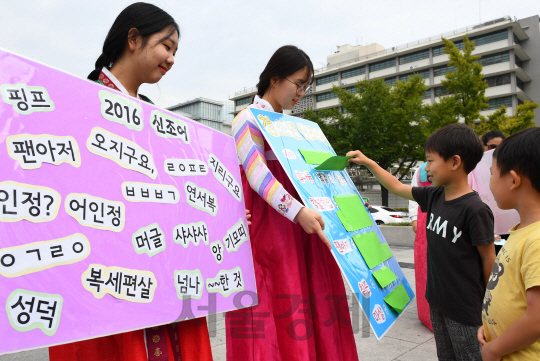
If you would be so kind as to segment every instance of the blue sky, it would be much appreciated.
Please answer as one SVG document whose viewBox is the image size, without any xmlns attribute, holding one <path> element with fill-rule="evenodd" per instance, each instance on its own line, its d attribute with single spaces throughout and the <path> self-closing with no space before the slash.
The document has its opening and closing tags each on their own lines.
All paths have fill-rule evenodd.
<svg viewBox="0 0 540 361">
<path fill-rule="evenodd" d="M 335 51 L 337 45 L 378 43 L 387 48 L 507 15 L 522 18 L 539 14 L 538 0 L 509 1 L 495 0 L 426 0 L 404 1 L 384 0 L 374 1 L 356 0 L 352 1 L 336 0 L 331 1 L 307 0 L 270 1 L 208 0 L 163 1 L 150 1 L 170 13 L 181 27 L 181 41 L 173 69 L 156 85 L 144 85 L 140 92 L 151 98 L 157 105 L 165 107 L 198 97 L 225 100 L 244 87 L 253 87 L 272 53 L 282 45 L 292 44 L 300 47 L 310 56 L 316 69 L 326 63 L 326 56 Z M 0 47 L 84 78 L 94 67 L 94 62 L 99 55 L 106 34 L 119 12 L 133 1 L 115 0 L 92 0 L 88 2 L 68 0 L 0 1 Z"/>
</svg>

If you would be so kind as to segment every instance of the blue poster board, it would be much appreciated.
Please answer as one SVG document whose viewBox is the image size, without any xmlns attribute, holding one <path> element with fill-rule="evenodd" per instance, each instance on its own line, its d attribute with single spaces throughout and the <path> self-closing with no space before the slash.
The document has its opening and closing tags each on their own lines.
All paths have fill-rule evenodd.
<svg viewBox="0 0 540 361">
<path fill-rule="evenodd" d="M 266 140 L 273 150 L 306 206 L 319 212 L 325 223 L 324 232 L 332 244 L 332 252 L 356 297 L 378 340 L 386 333 L 399 317 L 400 313 L 393 308 L 384 299 L 392 303 L 387 296 L 395 290 L 394 295 L 400 292 L 410 299 L 403 310 L 409 306 L 415 295 L 393 254 L 385 261 L 374 266 L 371 259 L 371 270 L 362 255 L 353 238 L 360 242 L 368 239 L 375 242 L 375 246 L 389 251 L 382 233 L 361 200 L 358 212 L 363 214 L 369 225 L 359 229 L 351 232 L 347 231 L 337 213 L 342 211 L 335 200 L 334 196 L 355 195 L 361 197 L 346 171 L 315 171 L 316 164 L 307 164 L 300 150 L 308 150 L 336 154 L 317 124 L 303 119 L 267 111 L 249 108 L 257 122 Z M 378 269 L 387 274 L 393 272 L 397 278 L 383 288 L 373 275 Z M 365 243 L 359 243 L 362 248 Z"/>
</svg>

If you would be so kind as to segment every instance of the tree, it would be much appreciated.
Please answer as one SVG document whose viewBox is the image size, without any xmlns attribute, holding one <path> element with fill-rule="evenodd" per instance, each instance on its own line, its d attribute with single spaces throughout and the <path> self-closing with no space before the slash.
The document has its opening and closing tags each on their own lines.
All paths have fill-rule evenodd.
<svg viewBox="0 0 540 361">
<path fill-rule="evenodd" d="M 384 169 L 394 168 L 393 175 L 401 180 L 419 160 L 424 157 L 423 146 L 426 139 L 424 129 L 425 122 L 423 118 L 425 109 L 422 102 L 421 95 L 428 89 L 420 75 L 415 75 L 405 82 L 398 81 L 394 86 L 386 85 L 382 79 L 372 81 L 366 80 L 356 83 L 355 94 L 334 85 L 332 92 L 337 94 L 346 113 L 342 114 L 339 110 L 321 111 L 317 113 L 310 110 L 304 112 L 304 118 L 318 123 L 337 154 L 343 155 L 348 151 L 358 149 L 375 161 Z M 388 206 L 388 190 L 381 186 L 382 205 Z"/>
<path fill-rule="evenodd" d="M 438 129 L 448 124 L 456 123 L 459 121 L 459 117 L 456 113 L 455 106 L 455 102 L 453 98 L 447 97 L 441 97 L 438 103 L 435 103 L 431 106 L 426 107 L 425 113 L 426 123 L 425 128 L 426 136 L 428 136 L 434 132 Z"/>
<path fill-rule="evenodd" d="M 463 119 L 465 124 L 473 128 L 475 127 L 475 123 L 480 117 L 480 111 L 489 108 L 488 99 L 485 95 L 485 91 L 488 87 L 482 72 L 482 65 L 478 61 L 482 57 L 471 55 L 475 48 L 474 42 L 470 42 L 466 36 L 463 36 L 463 48 L 461 52 L 454 43 L 444 38 L 442 39 L 445 45 L 443 52 L 449 55 L 449 65 L 456 70 L 446 73 L 445 79 L 441 81 L 441 86 L 450 93 L 446 102 L 454 104 L 454 115 Z M 438 107 L 435 103 L 433 107 Z"/>
<path fill-rule="evenodd" d="M 533 120 L 535 116 L 534 110 L 539 107 L 538 103 L 526 101 L 522 104 L 518 105 L 515 114 L 510 117 L 506 114 L 507 109 L 504 105 L 486 118 L 483 118 L 480 123 L 475 129 L 475 133 L 480 136 L 486 132 L 492 130 L 500 130 L 505 136 L 509 136 L 523 129 L 524 129 L 536 126 Z"/>
<path fill-rule="evenodd" d="M 439 97 L 439 101 L 426 109 L 426 117 L 427 123 L 425 128 L 427 135 L 431 134 L 436 130 L 448 124 L 457 122 L 461 119 L 474 130 L 476 134 L 480 135 L 490 130 L 500 130 L 507 136 L 526 128 L 534 126 L 534 110 L 539 104 L 527 101 L 516 108 L 516 113 L 511 117 L 507 117 L 505 105 L 487 117 L 480 115 L 480 112 L 489 108 L 488 99 L 484 94 L 488 86 L 482 73 L 482 65 L 478 61 L 482 57 L 471 55 L 475 48 L 474 42 L 470 42 L 464 35 L 461 52 L 452 41 L 442 38 L 445 45 L 443 52 L 449 55 L 449 65 L 455 70 L 447 72 L 440 85 L 451 95 Z"/>
<path fill-rule="evenodd" d="M 462 51 L 457 48 L 454 43 L 444 38 L 442 39 L 445 45 L 443 52 L 448 54 L 450 62 L 448 66 L 453 67 L 454 71 L 448 71 L 445 76 L 445 79 L 441 81 L 441 85 L 449 95 L 442 97 L 426 110 L 426 116 L 427 122 L 426 129 L 427 135 L 431 134 L 436 130 L 448 124 L 455 123 L 462 119 L 465 123 L 473 128 L 475 127 L 475 122 L 481 117 L 479 112 L 488 108 L 488 99 L 485 95 L 485 89 L 488 87 L 483 78 L 482 69 L 482 65 L 478 61 L 481 57 L 472 55 L 472 51 L 475 49 L 474 42 L 470 42 L 464 35 Z"/>
</svg>

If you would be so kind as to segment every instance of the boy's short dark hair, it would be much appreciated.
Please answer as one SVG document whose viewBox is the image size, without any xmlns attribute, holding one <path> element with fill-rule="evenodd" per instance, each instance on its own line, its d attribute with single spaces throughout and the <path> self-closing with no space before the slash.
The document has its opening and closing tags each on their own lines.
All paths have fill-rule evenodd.
<svg viewBox="0 0 540 361">
<path fill-rule="evenodd" d="M 536 191 L 540 193 L 540 127 L 533 127 L 518 132 L 505 139 L 495 150 L 493 156 L 497 162 L 497 166 L 502 176 L 513 170 L 522 177 L 527 177 Z"/>
<path fill-rule="evenodd" d="M 501 131 L 497 130 L 492 130 L 487 132 L 482 135 L 482 142 L 486 147 L 489 140 L 496 138 L 500 138 L 505 139 L 505 136 Z"/>
<path fill-rule="evenodd" d="M 436 152 L 446 161 L 455 155 L 459 155 L 463 164 L 467 174 L 471 172 L 482 158 L 484 149 L 480 140 L 470 127 L 463 124 L 455 123 L 444 126 L 439 129 L 428 138 L 423 149 L 427 152 Z"/>
</svg>

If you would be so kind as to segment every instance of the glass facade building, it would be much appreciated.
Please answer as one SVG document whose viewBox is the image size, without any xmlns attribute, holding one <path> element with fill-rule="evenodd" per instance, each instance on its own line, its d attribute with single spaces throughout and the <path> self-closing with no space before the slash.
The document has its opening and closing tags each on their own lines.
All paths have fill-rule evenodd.
<svg viewBox="0 0 540 361">
<path fill-rule="evenodd" d="M 168 108 L 172 112 L 188 114 L 191 119 L 217 130 L 222 131 L 223 129 L 224 116 L 223 111 L 224 104 L 225 103 L 204 98 L 197 98 L 190 101 L 184 102 Z"/>
<path fill-rule="evenodd" d="M 540 102 L 540 72 L 538 67 L 540 58 L 540 17 L 535 15 L 521 19 L 504 17 L 469 26 L 397 46 L 386 48 L 376 43 L 366 46 L 355 46 L 345 45 L 338 47 L 337 52 L 327 57 L 327 65 L 320 69 L 315 70 L 315 81 L 309 93 L 305 95 L 289 114 L 300 116 L 307 109 L 318 110 L 338 108 L 344 111 L 339 99 L 331 90 L 334 85 L 355 93 L 357 82 L 381 79 L 389 86 L 395 86 L 396 81 L 408 81 L 414 74 L 419 74 L 429 88 L 421 97 L 426 105 L 434 104 L 441 97 L 451 95 L 441 86 L 446 77 L 457 69 L 450 65 L 450 59 L 444 51 L 443 38 L 453 41 L 458 49 L 464 49 L 463 36 L 467 36 L 476 45 L 473 54 L 479 56 L 477 63 L 482 64 L 482 72 L 488 87 L 485 91 L 485 96 L 489 98 L 489 108 L 480 114 L 486 116 L 504 104 L 509 115 L 515 114 L 517 106 L 525 101 Z M 244 102 L 256 93 L 256 87 L 237 92 L 231 99 L 235 101 L 235 114 L 245 108 Z M 540 126 L 540 108 L 537 108 L 535 121 Z"/>
</svg>

